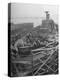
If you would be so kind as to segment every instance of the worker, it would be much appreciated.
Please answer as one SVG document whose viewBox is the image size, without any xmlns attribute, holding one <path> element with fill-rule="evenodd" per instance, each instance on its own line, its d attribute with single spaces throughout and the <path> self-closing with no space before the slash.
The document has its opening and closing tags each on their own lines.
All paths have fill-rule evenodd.
<svg viewBox="0 0 60 80">
<path fill-rule="evenodd" d="M 18 51 L 18 47 L 23 47 L 24 45 L 24 43 L 23 39 L 18 39 L 15 44 L 14 46 L 16 50 L 17 51 Z"/>
</svg>

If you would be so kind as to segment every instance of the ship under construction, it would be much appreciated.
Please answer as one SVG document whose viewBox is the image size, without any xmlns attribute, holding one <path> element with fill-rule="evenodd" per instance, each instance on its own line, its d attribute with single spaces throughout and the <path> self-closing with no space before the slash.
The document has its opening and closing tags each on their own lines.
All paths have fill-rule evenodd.
<svg viewBox="0 0 60 80">
<path fill-rule="evenodd" d="M 42 20 L 42 24 L 33 28 L 32 29 L 28 31 L 29 30 L 25 31 L 21 31 L 23 32 L 21 34 L 19 30 L 19 33 L 16 32 L 15 34 L 14 30 L 13 32 L 11 30 L 11 46 L 10 44 L 11 54 L 10 52 L 11 58 L 10 60 L 11 64 L 11 75 L 12 77 L 16 76 L 14 77 L 19 76 L 17 77 L 22 76 L 34 76 L 39 75 L 37 76 L 41 75 L 56 74 L 58 74 L 58 50 L 59 52 L 58 48 L 59 50 L 58 46 L 59 42 L 58 41 L 58 26 L 51 18 L 50 20 L 50 15 L 48 11 L 44 12 L 46 13 L 46 19 L 44 20 Z M 12 35 L 13 33 L 14 32 L 14 35 Z M 25 28 L 24 30 L 26 30 Z"/>
</svg>

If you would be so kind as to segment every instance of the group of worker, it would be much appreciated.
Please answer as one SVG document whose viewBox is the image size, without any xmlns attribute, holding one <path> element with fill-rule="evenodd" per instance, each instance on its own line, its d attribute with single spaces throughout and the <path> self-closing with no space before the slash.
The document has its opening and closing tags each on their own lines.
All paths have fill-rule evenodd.
<svg viewBox="0 0 60 80">
<path fill-rule="evenodd" d="M 17 40 L 14 45 L 11 46 L 12 50 L 14 51 L 14 50 L 18 52 L 18 48 L 21 47 L 28 46 L 32 46 L 33 48 L 44 47 L 47 43 L 47 41 L 45 40 L 41 41 L 43 40 L 41 40 L 37 37 L 34 38 L 31 32 L 29 33 L 25 36 L 20 39 Z M 12 48 L 12 46 L 13 46 L 13 47 Z"/>
<path fill-rule="evenodd" d="M 47 44 L 48 42 L 45 40 L 41 40 L 40 38 L 36 37 L 34 38 L 32 34 L 32 33 L 26 35 L 26 39 L 27 45 L 29 43 L 34 47 L 39 48 L 37 47 L 41 47 Z M 42 39 L 43 39 L 43 38 L 42 37 Z"/>
</svg>

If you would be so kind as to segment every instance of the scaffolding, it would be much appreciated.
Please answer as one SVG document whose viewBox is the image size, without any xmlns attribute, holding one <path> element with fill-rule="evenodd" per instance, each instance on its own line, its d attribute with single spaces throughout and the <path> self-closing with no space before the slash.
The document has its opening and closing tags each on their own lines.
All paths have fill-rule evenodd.
<svg viewBox="0 0 60 80">
<path fill-rule="evenodd" d="M 30 75 L 28 76 L 35 75 L 33 76 L 37 75 L 50 74 L 51 73 L 52 74 L 56 74 L 58 71 L 58 45 L 50 48 L 39 48 L 34 50 L 30 50 L 30 54 L 28 55 L 24 55 L 24 54 L 21 56 L 21 52 L 19 56 L 11 61 L 12 65 L 13 64 L 15 71 L 16 75 L 14 76 L 26 76 Z M 13 71 L 11 75 L 12 77 L 13 75 Z M 20 56 L 22 57 L 18 57 Z"/>
</svg>

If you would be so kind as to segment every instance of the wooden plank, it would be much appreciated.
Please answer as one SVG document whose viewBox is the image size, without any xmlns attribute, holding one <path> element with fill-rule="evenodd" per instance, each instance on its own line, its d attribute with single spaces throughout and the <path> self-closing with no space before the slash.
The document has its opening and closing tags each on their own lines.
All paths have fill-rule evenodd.
<svg viewBox="0 0 60 80">
<path fill-rule="evenodd" d="M 18 63 L 27 64 L 31 64 L 33 62 L 29 61 L 12 61 L 12 63 Z"/>
<path fill-rule="evenodd" d="M 54 50 L 51 54 L 44 62 L 38 69 L 34 74 L 34 75 L 38 73 L 37 72 L 42 68 L 42 65 L 43 67 L 50 58 L 54 52 Z"/>
<path fill-rule="evenodd" d="M 44 50 L 49 50 L 53 49 L 58 48 L 58 44 L 57 46 L 49 48 L 40 48 L 33 50 L 32 51 L 32 52 Z"/>
</svg>

